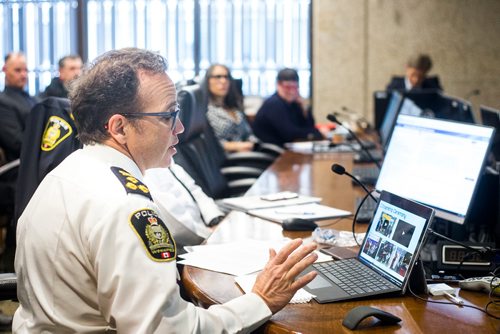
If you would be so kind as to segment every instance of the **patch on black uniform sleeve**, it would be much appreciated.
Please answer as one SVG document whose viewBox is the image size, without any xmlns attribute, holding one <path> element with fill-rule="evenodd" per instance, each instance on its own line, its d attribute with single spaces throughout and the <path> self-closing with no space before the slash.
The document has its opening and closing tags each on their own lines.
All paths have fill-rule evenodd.
<svg viewBox="0 0 500 334">
<path fill-rule="evenodd" d="M 68 122 L 62 118 L 57 116 L 51 116 L 48 120 L 46 124 L 45 129 L 42 136 L 41 143 L 41 150 L 46 151 L 50 151 L 52 150 L 68 137 L 70 136 L 73 131 L 72 128 Z"/>
<path fill-rule="evenodd" d="M 134 212 L 130 217 L 130 224 L 134 231 L 138 236 L 142 242 L 146 250 L 148 255 L 152 260 L 160 262 L 168 262 L 174 260 L 176 257 L 176 247 L 175 242 L 166 226 L 154 210 L 145 208 Z"/>
<path fill-rule="evenodd" d="M 147 186 L 140 181 L 129 173 L 123 169 L 118 167 L 111 167 L 111 169 L 123 185 L 127 193 L 131 193 L 138 194 L 142 195 L 153 201 L 152 197 L 149 190 Z"/>
</svg>

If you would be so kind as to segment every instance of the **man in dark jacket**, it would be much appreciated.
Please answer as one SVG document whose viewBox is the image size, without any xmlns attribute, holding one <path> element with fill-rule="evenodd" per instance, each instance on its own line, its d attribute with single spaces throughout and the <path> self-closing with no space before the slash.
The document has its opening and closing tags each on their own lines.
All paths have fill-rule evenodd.
<svg viewBox="0 0 500 334">
<path fill-rule="evenodd" d="M 263 104 L 257 113 L 253 125 L 254 134 L 263 142 L 276 144 L 282 146 L 287 142 L 302 140 L 309 140 L 322 139 L 325 137 L 316 128 L 312 112 L 304 107 L 302 99 L 299 93 L 299 78 L 296 71 L 290 68 L 286 68 L 279 71 L 277 78 L 277 89 L 276 93 L 267 99 Z"/>
<path fill-rule="evenodd" d="M 25 56 L 21 53 L 9 53 L 5 58 L 5 62 L 2 69 L 5 74 L 5 87 L 4 91 L 0 93 L 0 146 L 5 152 L 7 162 L 19 158 L 22 140 L 22 135 L 25 125 L 25 120 L 31 109 L 37 101 L 34 97 L 30 96 L 24 89 L 27 83 L 28 74 L 26 60 Z"/>
<path fill-rule="evenodd" d="M 407 91 L 419 89 L 428 90 L 432 89 L 435 90 L 443 90 L 438 77 L 437 76 L 427 77 L 428 72 L 432 69 L 432 61 L 429 55 L 423 54 L 419 54 L 409 58 L 406 67 L 405 77 L 400 77 L 396 76 L 392 78 L 390 83 L 387 86 L 387 90 L 396 90 Z"/>
<path fill-rule="evenodd" d="M 52 79 L 51 83 L 41 95 L 42 98 L 48 97 L 50 96 L 66 98 L 68 97 L 68 84 L 75 79 L 81 74 L 82 66 L 83 66 L 82 59 L 77 55 L 69 55 L 60 59 L 58 64 L 59 66 L 59 76 Z"/>
</svg>

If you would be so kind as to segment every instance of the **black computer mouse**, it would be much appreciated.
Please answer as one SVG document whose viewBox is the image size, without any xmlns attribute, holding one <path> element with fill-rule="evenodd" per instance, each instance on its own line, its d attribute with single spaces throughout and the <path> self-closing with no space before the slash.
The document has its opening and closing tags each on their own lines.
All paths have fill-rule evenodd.
<svg viewBox="0 0 500 334">
<path fill-rule="evenodd" d="M 282 223 L 282 227 L 284 230 L 293 231 L 311 231 L 318 227 L 316 223 L 314 221 L 306 219 L 300 218 L 287 218 L 289 219 L 285 219 Z"/>
<path fill-rule="evenodd" d="M 352 309 L 348 313 L 343 320 L 342 325 L 354 331 L 360 323 L 365 319 L 371 316 L 375 317 L 380 320 L 383 325 L 394 325 L 402 320 L 400 318 L 390 313 L 373 307 L 367 306 L 360 306 Z"/>
</svg>

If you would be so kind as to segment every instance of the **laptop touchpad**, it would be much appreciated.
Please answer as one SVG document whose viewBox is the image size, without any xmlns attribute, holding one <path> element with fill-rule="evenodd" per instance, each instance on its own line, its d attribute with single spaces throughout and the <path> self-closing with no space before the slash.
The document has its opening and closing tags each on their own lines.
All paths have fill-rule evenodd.
<svg viewBox="0 0 500 334">
<path fill-rule="evenodd" d="M 308 284 L 307 285 L 308 288 L 311 289 L 317 289 L 321 288 L 330 287 L 331 285 L 331 283 L 318 274 L 315 279 Z"/>
</svg>

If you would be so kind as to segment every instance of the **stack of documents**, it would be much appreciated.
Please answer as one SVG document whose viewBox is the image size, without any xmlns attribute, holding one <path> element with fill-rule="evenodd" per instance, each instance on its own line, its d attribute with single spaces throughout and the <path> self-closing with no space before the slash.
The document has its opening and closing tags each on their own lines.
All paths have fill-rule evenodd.
<svg viewBox="0 0 500 334">
<path fill-rule="evenodd" d="M 183 260 L 178 261 L 179 264 L 192 266 L 208 270 L 239 276 L 250 274 L 262 270 L 269 259 L 269 249 L 272 248 L 277 251 L 289 241 L 288 239 L 280 240 L 270 240 L 266 241 L 249 239 L 235 241 L 231 243 L 221 244 L 191 246 L 186 249 L 190 252 L 178 256 Z M 317 262 L 331 261 L 331 257 L 323 253 L 316 251 L 318 258 Z"/>
<path fill-rule="evenodd" d="M 330 219 L 350 216 L 352 213 L 348 211 L 338 209 L 314 203 L 307 203 L 309 204 L 294 205 L 253 210 L 249 210 L 248 214 L 264 219 L 280 223 L 289 218 L 301 218 L 311 220 L 317 220 Z"/>
<path fill-rule="evenodd" d="M 249 210 L 277 207 L 310 203 L 317 203 L 321 201 L 321 198 L 301 195 L 291 192 L 286 191 L 267 195 L 247 196 L 223 199 L 219 203 L 232 210 L 244 211 L 245 212 Z"/>
</svg>

